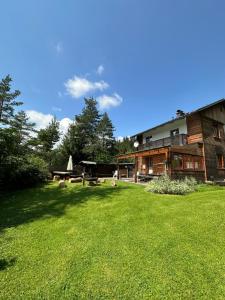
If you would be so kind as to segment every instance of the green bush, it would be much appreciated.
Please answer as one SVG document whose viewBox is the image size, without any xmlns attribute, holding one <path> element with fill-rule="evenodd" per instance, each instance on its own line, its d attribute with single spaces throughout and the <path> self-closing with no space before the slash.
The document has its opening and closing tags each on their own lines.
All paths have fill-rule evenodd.
<svg viewBox="0 0 225 300">
<path fill-rule="evenodd" d="M 48 175 L 48 166 L 45 161 L 38 157 L 34 155 L 25 155 L 22 157 L 12 156 L 8 156 L 4 164 L 1 169 L 1 180 L 3 189 L 15 189 L 28 187 L 33 186 L 46 180 Z"/>
<path fill-rule="evenodd" d="M 148 185 L 146 189 L 147 191 L 160 194 L 169 194 L 182 195 L 195 191 L 197 187 L 197 182 L 193 177 L 189 178 L 187 177 L 183 180 L 172 180 L 166 175 L 161 177 L 157 180 L 152 180 Z"/>
</svg>

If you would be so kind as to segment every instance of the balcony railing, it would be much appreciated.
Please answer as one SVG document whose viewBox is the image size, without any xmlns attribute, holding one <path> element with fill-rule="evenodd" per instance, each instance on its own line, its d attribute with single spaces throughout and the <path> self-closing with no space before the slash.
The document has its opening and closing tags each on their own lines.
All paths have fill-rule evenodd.
<svg viewBox="0 0 225 300">
<path fill-rule="evenodd" d="M 144 144 L 140 144 L 138 148 L 138 151 L 144 150 L 148 150 L 158 148 L 175 145 L 183 145 L 187 144 L 187 135 L 185 134 L 181 134 L 177 135 L 160 139 L 159 140 L 151 141 L 149 142 Z"/>
</svg>

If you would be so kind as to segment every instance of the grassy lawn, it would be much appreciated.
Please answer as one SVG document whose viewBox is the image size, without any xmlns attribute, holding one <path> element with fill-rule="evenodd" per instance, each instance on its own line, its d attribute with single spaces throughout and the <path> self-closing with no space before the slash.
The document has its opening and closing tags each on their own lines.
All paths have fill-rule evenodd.
<svg viewBox="0 0 225 300">
<path fill-rule="evenodd" d="M 67 189 L 61 190 L 54 184 L 47 185 L 42 188 L 31 189 L 6 195 L 0 199 L 0 299 L 162 299 L 225 299 L 225 189 L 218 187 L 201 187 L 199 191 L 186 196 L 156 195 L 145 192 L 143 186 L 121 183 L 115 189 L 108 183 L 98 187 L 84 187 L 70 184 Z"/>
</svg>

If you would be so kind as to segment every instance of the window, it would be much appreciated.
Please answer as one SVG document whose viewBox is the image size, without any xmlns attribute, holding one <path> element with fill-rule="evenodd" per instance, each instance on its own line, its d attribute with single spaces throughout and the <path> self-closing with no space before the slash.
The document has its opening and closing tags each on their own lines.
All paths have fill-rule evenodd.
<svg viewBox="0 0 225 300">
<path fill-rule="evenodd" d="M 220 128 L 218 123 L 214 123 L 216 124 L 213 124 L 213 136 L 216 138 L 221 138 L 222 136 L 222 130 Z"/>
<path fill-rule="evenodd" d="M 173 136 L 179 135 L 179 128 L 175 129 L 170 131 L 170 135 Z"/>
<path fill-rule="evenodd" d="M 172 169 L 177 170 L 184 170 L 182 169 L 190 170 L 197 170 L 201 171 L 203 168 L 202 159 L 203 158 L 198 156 L 184 155 L 178 154 L 174 154 L 172 158 Z"/>
<path fill-rule="evenodd" d="M 185 164 L 185 168 L 188 169 L 194 169 L 194 165 L 193 161 L 186 161 Z"/>
<path fill-rule="evenodd" d="M 152 157 L 149 157 L 149 167 L 152 168 L 153 166 L 153 161 Z"/>
<path fill-rule="evenodd" d="M 172 168 L 175 169 L 182 169 L 183 167 L 183 160 L 182 155 L 178 155 L 174 154 L 173 156 L 172 163 Z"/>
<path fill-rule="evenodd" d="M 195 161 L 194 164 L 194 168 L 196 169 L 200 169 L 200 166 L 198 161 Z"/>
<path fill-rule="evenodd" d="M 219 154 L 217 154 L 217 168 L 224 168 L 225 167 L 224 164 L 224 159 L 223 155 Z"/>
<path fill-rule="evenodd" d="M 152 140 L 152 136 L 148 136 L 145 138 L 146 142 L 147 143 L 148 143 Z"/>
</svg>

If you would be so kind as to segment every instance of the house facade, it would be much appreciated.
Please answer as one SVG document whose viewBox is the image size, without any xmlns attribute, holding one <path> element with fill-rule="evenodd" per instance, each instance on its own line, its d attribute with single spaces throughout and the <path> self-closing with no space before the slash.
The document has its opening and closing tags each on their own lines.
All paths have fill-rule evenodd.
<svg viewBox="0 0 225 300">
<path fill-rule="evenodd" d="M 176 118 L 155 127 L 142 132 L 138 133 L 131 137 L 136 147 L 136 151 L 127 154 L 121 155 L 117 157 L 118 163 L 128 159 L 134 158 L 134 178 L 136 182 L 138 175 L 149 176 L 157 176 L 167 174 L 173 178 L 183 178 L 187 176 L 194 176 L 198 181 L 215 180 L 221 180 L 225 179 L 225 98 L 215 102 L 189 113 L 184 113 L 178 109 Z"/>
</svg>

